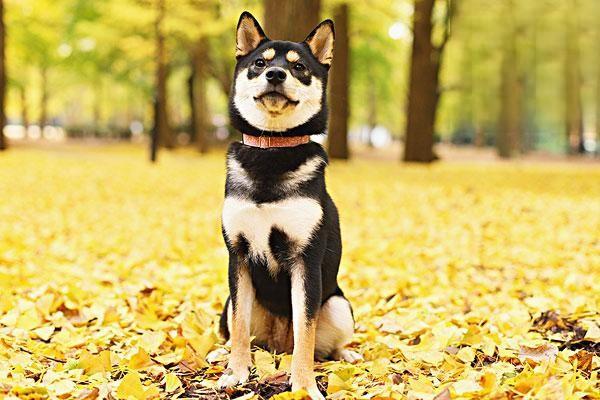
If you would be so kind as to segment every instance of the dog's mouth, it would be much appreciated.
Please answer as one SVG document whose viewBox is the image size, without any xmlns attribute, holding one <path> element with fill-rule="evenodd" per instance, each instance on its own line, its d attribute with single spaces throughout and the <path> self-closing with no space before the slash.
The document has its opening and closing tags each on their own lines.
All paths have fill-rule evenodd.
<svg viewBox="0 0 600 400">
<path fill-rule="evenodd" d="M 268 91 L 258 96 L 254 97 L 254 100 L 261 105 L 270 113 L 274 114 L 278 114 L 284 111 L 290 107 L 295 107 L 299 102 L 295 100 L 291 99 L 284 94 L 280 92 L 276 91 Z"/>
</svg>

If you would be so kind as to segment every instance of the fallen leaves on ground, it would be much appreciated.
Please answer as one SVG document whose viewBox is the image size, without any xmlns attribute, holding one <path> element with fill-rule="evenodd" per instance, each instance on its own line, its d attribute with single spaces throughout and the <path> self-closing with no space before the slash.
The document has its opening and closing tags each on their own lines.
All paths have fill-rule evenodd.
<svg viewBox="0 0 600 400">
<path fill-rule="evenodd" d="M 329 188 L 340 209 L 345 246 L 339 282 L 354 306 L 358 329 L 351 347 L 365 357 L 361 363 L 328 362 L 317 364 L 318 384 L 330 399 L 429 399 L 488 398 L 599 399 L 598 376 L 600 365 L 600 228 L 600 170 L 592 165 L 540 164 L 437 164 L 430 166 L 405 166 L 380 162 L 333 163 L 328 170 Z M 143 149 L 119 146 L 58 148 L 50 151 L 16 148 L 0 157 L 0 396 L 9 399 L 115 399 L 194 398 L 211 399 L 304 399 L 307 393 L 288 393 L 290 357 L 254 349 L 255 368 L 250 383 L 223 393 L 215 389 L 216 381 L 226 366 L 227 350 L 217 333 L 218 316 L 226 297 L 226 251 L 221 240 L 219 218 L 224 179 L 224 156 L 219 153 L 201 157 L 189 152 L 162 153 L 159 165 L 148 165 Z"/>
</svg>

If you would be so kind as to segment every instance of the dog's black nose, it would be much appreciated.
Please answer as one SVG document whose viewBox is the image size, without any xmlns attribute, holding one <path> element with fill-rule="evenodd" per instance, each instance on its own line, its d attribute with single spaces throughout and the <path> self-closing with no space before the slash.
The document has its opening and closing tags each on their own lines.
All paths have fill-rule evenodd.
<svg viewBox="0 0 600 400">
<path fill-rule="evenodd" d="M 268 82 L 274 85 L 276 85 L 284 82 L 287 76 L 286 72 L 281 68 L 275 67 L 274 67 L 267 70 L 265 75 Z"/>
</svg>

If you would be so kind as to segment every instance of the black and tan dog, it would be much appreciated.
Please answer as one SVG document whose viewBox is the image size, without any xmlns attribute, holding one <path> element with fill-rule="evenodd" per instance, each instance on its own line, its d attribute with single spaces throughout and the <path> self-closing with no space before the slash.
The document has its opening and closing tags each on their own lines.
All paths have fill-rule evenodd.
<svg viewBox="0 0 600 400">
<path fill-rule="evenodd" d="M 313 357 L 343 359 L 352 363 L 361 356 L 344 348 L 352 336 L 354 323 L 350 305 L 338 286 L 337 277 L 341 254 L 341 245 L 338 212 L 326 189 L 324 173 L 328 157 L 320 145 L 310 140 L 310 135 L 325 133 L 327 120 L 326 91 L 328 72 L 332 59 L 334 40 L 333 22 L 329 20 L 322 22 L 300 43 L 268 39 L 253 16 L 246 12 L 241 15 L 237 28 L 237 62 L 230 102 L 230 116 L 233 126 L 244 134 L 244 142 L 231 144 L 227 157 L 227 176 L 222 221 L 223 234 L 229 253 L 229 277 L 230 295 L 221 319 L 221 331 L 231 342 L 231 353 L 227 370 L 219 381 L 220 387 L 229 387 L 247 381 L 251 366 L 250 340 L 272 351 L 293 353 L 291 372 L 292 390 L 305 389 L 314 400 L 323 398 L 316 385 L 313 370 Z"/>
</svg>

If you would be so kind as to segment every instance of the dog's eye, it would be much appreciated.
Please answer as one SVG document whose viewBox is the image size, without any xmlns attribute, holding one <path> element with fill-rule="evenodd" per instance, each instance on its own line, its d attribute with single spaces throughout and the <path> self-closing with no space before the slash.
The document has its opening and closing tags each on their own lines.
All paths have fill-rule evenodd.
<svg viewBox="0 0 600 400">
<path fill-rule="evenodd" d="M 255 60 L 254 65 L 259 68 L 264 68 L 266 65 L 266 61 L 260 58 Z"/>
<path fill-rule="evenodd" d="M 301 72 L 305 70 L 306 68 L 304 64 L 300 63 L 296 63 L 293 67 L 296 71 Z"/>
</svg>

